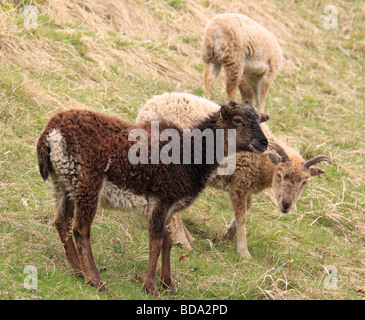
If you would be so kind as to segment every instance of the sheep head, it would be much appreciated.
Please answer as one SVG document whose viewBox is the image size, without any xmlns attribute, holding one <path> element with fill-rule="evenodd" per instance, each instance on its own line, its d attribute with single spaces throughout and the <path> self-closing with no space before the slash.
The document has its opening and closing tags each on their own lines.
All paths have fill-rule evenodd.
<svg viewBox="0 0 365 320">
<path fill-rule="evenodd" d="M 305 185 L 311 176 L 319 176 L 326 172 L 320 168 L 312 167 L 315 164 L 323 161 L 332 162 L 332 161 L 329 157 L 322 155 L 315 157 L 306 162 L 296 159 L 292 161 L 282 147 L 275 143 L 270 141 L 269 146 L 276 151 L 278 155 L 271 153 L 267 153 L 272 163 L 276 165 L 272 181 L 273 192 L 277 201 L 279 207 L 282 212 L 285 213 L 289 212 L 292 207 L 297 201 L 304 188 Z"/>
<path fill-rule="evenodd" d="M 236 143 L 237 151 L 249 151 L 255 153 L 262 153 L 267 150 L 268 142 L 259 124 L 268 120 L 269 116 L 266 114 L 261 114 L 253 107 L 247 104 L 241 105 L 231 100 L 228 104 L 221 107 L 221 115 L 224 129 L 236 129 Z"/>
</svg>

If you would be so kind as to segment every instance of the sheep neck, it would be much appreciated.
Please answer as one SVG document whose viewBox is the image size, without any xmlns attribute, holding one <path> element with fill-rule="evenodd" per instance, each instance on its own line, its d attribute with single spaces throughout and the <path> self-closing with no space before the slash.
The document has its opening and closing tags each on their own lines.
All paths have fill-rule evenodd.
<svg viewBox="0 0 365 320">
<path fill-rule="evenodd" d="M 222 121 L 221 112 L 217 111 L 208 117 L 203 120 L 197 125 L 196 129 L 202 132 L 208 129 L 213 132 L 214 139 L 214 143 L 212 147 L 214 150 L 214 164 L 217 165 L 221 164 L 225 158 L 230 156 L 236 152 L 236 150 L 234 147 L 233 149 L 229 148 L 229 143 L 230 141 L 228 137 L 228 131 L 225 127 Z M 220 153 L 218 149 L 219 145 L 219 134 L 221 134 L 223 129 L 224 130 L 223 145 L 223 149 Z M 206 156 L 207 148 L 207 144 L 205 139 L 203 139 L 202 144 L 202 150 L 206 150 L 203 153 L 203 157 Z"/>
</svg>

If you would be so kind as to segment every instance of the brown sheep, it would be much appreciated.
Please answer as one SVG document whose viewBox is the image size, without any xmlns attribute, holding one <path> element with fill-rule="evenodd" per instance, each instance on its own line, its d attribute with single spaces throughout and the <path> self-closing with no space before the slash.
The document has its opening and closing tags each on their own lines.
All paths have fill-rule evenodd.
<svg viewBox="0 0 365 320">
<path fill-rule="evenodd" d="M 219 160 L 216 154 L 212 163 L 207 162 L 206 139 L 203 139 L 201 152 L 203 157 L 202 164 L 195 164 L 195 140 L 190 139 L 191 164 L 179 163 L 164 164 L 160 161 L 153 162 L 154 150 L 160 152 L 171 143 L 151 131 L 153 123 L 136 126 L 113 117 L 90 111 L 72 110 L 59 113 L 50 119 L 38 141 L 37 148 L 37 156 L 41 175 L 45 180 L 50 177 L 54 188 L 57 207 L 56 226 L 68 260 L 75 275 L 82 275 L 87 283 L 93 284 L 102 290 L 104 286 L 93 258 L 90 242 L 91 226 L 98 207 L 108 207 L 130 209 L 148 213 L 149 223 L 149 257 L 148 268 L 143 286 L 147 293 L 156 293 L 156 274 L 158 258 L 162 252 L 161 283 L 168 288 L 172 286 L 170 267 L 171 236 L 166 227 L 169 223 L 173 213 L 182 210 L 192 204 L 206 185 L 213 173 L 217 170 Z M 211 115 L 201 120 L 195 128 L 202 131 L 208 129 L 212 131 L 215 139 L 219 129 L 226 133 L 230 128 L 236 131 L 235 147 L 237 151 L 248 150 L 261 153 L 267 149 L 267 141 L 260 127 L 260 121 L 265 121 L 269 117 L 259 114 L 254 107 L 230 103 Z M 185 135 L 180 127 L 168 122 L 162 121 L 158 125 L 162 133 L 171 128 L 181 138 L 177 144 L 179 151 L 184 147 Z M 139 154 L 142 158 L 143 150 L 147 150 L 147 163 L 131 163 L 130 152 L 136 146 L 140 147 Z M 129 138 L 134 130 L 143 131 L 148 139 L 138 137 Z M 227 148 L 227 138 L 223 145 Z"/>
</svg>

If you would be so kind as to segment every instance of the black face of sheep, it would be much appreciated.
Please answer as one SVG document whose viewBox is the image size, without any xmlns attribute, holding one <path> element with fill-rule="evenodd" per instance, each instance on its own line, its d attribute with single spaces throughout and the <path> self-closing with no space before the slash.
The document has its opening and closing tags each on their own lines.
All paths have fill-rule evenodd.
<svg viewBox="0 0 365 320">
<path fill-rule="evenodd" d="M 236 143 L 237 151 L 248 151 L 256 153 L 262 153 L 266 151 L 268 146 L 268 141 L 261 129 L 260 123 L 268 120 L 269 116 L 266 114 L 261 114 L 253 107 L 247 104 L 241 105 L 232 101 L 228 105 L 221 106 L 221 112 L 223 120 L 225 123 L 225 127 L 231 129 L 236 129 Z"/>
</svg>

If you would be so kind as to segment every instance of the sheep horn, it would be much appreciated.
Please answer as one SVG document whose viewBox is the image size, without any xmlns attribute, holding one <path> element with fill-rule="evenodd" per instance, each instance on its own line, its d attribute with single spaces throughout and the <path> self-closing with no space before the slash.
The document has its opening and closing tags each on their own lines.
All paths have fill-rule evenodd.
<svg viewBox="0 0 365 320">
<path fill-rule="evenodd" d="M 309 160 L 301 166 L 303 166 L 303 167 L 308 169 L 308 168 L 317 163 L 324 161 L 331 162 L 331 163 L 333 162 L 332 159 L 327 156 L 323 155 L 319 155 Z"/>
<path fill-rule="evenodd" d="M 282 162 L 287 163 L 291 163 L 291 161 L 289 157 L 285 151 L 281 146 L 276 143 L 272 141 L 269 141 L 269 146 L 270 146 L 278 153 L 282 160 Z"/>
</svg>

